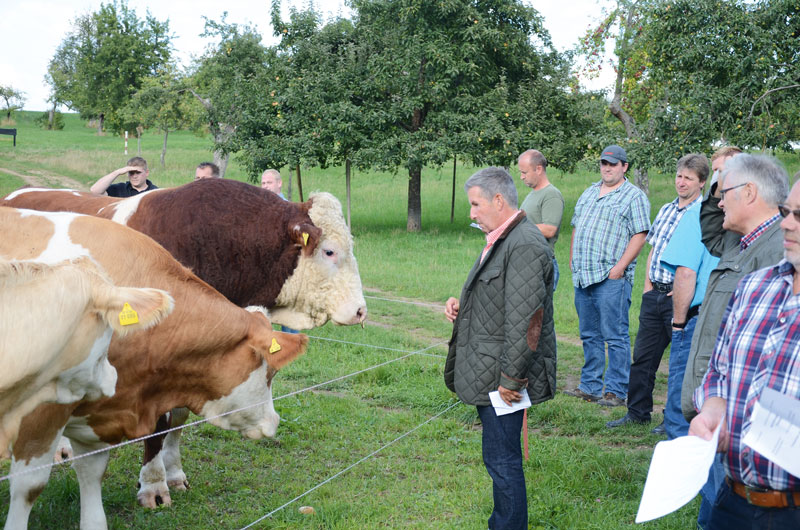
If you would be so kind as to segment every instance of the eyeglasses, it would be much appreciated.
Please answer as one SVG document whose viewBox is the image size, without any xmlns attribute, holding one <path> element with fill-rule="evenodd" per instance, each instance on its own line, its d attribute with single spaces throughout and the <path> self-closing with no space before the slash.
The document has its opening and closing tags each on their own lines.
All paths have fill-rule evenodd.
<svg viewBox="0 0 800 530">
<path fill-rule="evenodd" d="M 600 162 L 601 166 L 616 166 L 620 163 L 619 162 L 615 163 L 605 160 L 601 160 Z"/>
<path fill-rule="evenodd" d="M 796 222 L 800 222 L 800 209 L 792 210 L 785 205 L 779 205 L 778 210 L 781 216 L 785 218 L 791 214 L 793 215 Z"/>
<path fill-rule="evenodd" d="M 745 182 L 728 188 L 722 189 L 719 191 L 721 200 L 724 200 L 725 193 L 726 193 L 737 188 L 743 187 L 749 183 Z"/>
</svg>

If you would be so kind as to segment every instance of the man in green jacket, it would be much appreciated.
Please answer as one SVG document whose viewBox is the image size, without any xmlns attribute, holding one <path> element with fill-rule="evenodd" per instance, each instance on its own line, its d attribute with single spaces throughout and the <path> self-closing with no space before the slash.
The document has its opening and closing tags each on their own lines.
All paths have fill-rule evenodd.
<svg viewBox="0 0 800 530">
<path fill-rule="evenodd" d="M 523 410 L 499 416 L 491 404 L 488 392 L 497 391 L 507 406 L 520 400 L 526 390 L 533 405 L 554 397 L 556 382 L 556 343 L 553 319 L 552 285 L 553 281 L 552 251 L 544 237 L 517 207 L 517 193 L 511 176 L 504 168 L 490 167 L 477 172 L 466 181 L 465 188 L 470 204 L 470 216 L 486 234 L 487 245 L 470 271 L 459 299 L 451 298 L 446 302 L 445 313 L 454 326 L 444 373 L 446 385 L 465 403 L 476 406 L 483 428 L 482 449 L 484 463 L 493 481 L 494 509 L 488 521 L 490 530 L 527 529 L 527 501 L 520 443 Z"/>
</svg>

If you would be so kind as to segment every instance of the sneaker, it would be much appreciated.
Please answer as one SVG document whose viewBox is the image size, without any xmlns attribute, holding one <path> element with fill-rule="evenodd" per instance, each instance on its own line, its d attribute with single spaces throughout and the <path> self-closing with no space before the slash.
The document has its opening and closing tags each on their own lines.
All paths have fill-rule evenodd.
<svg viewBox="0 0 800 530">
<path fill-rule="evenodd" d="M 577 397 L 585 401 L 590 402 L 598 402 L 601 398 L 601 396 L 597 396 L 586 393 L 577 388 L 570 390 L 564 390 L 563 393 L 570 396 Z"/>
<path fill-rule="evenodd" d="M 620 419 L 610 421 L 605 424 L 606 428 L 614 428 L 626 425 L 642 425 L 650 422 L 648 421 L 639 420 L 634 418 L 629 414 L 627 414 Z"/>
<path fill-rule="evenodd" d="M 597 403 L 602 406 L 611 407 L 624 406 L 626 405 L 626 401 L 620 398 L 611 392 L 606 392 L 603 398 L 598 400 Z"/>
</svg>

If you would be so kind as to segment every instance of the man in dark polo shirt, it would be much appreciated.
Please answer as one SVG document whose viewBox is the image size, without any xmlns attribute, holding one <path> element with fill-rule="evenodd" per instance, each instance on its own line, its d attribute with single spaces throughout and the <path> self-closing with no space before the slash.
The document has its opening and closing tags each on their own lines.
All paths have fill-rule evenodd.
<svg viewBox="0 0 800 530">
<path fill-rule="evenodd" d="M 91 193 L 98 196 L 105 195 L 124 198 L 133 196 L 145 191 L 157 189 L 155 185 L 147 179 L 149 172 L 146 160 L 139 156 L 129 159 L 126 166 L 113 171 L 100 179 L 90 188 Z M 115 179 L 126 172 L 128 175 L 128 182 L 112 184 Z"/>
</svg>

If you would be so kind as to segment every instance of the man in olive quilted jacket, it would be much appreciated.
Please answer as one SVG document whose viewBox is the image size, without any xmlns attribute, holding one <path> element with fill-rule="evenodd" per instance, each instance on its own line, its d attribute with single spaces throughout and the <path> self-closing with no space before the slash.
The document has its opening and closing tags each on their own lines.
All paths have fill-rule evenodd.
<svg viewBox="0 0 800 530">
<path fill-rule="evenodd" d="M 489 392 L 498 391 L 503 401 L 509 404 L 521 400 L 521 390 L 526 389 L 533 405 L 551 399 L 555 394 L 556 364 L 556 343 L 553 320 L 552 284 L 553 280 L 552 251 L 542 234 L 517 207 L 517 195 L 512 177 L 504 168 L 490 167 L 477 172 L 466 181 L 465 188 L 470 204 L 470 216 L 486 234 L 487 244 L 469 274 L 459 299 L 451 298 L 446 302 L 445 313 L 454 326 L 444 373 L 446 385 L 465 403 L 476 406 L 482 423 L 482 450 L 484 463 L 493 481 L 494 509 L 488 521 L 490 530 L 527 529 L 527 501 L 520 443 L 523 410 L 498 416 L 490 403 Z"/>
</svg>

